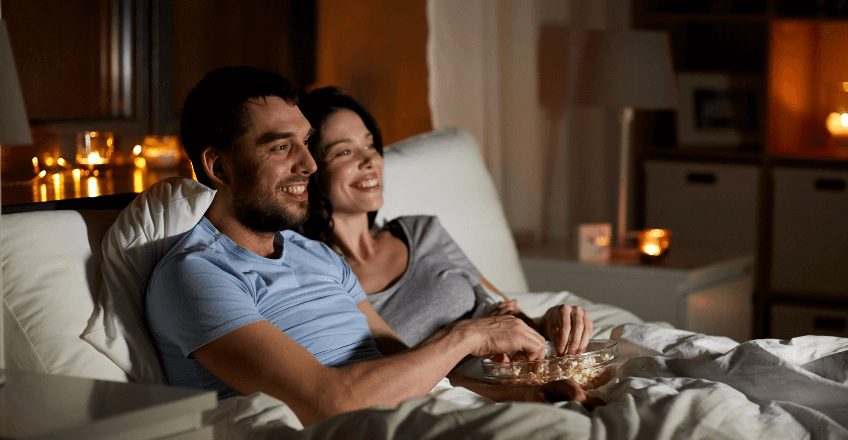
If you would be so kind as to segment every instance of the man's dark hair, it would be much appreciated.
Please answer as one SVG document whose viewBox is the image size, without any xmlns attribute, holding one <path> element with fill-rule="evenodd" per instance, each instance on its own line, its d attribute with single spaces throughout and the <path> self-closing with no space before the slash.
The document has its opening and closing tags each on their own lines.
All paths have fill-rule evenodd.
<svg viewBox="0 0 848 440">
<path fill-rule="evenodd" d="M 298 105 L 298 95 L 291 83 L 278 74 L 244 66 L 221 68 L 209 73 L 191 90 L 186 99 L 181 118 L 181 138 L 183 146 L 193 165 L 198 181 L 210 187 L 211 183 L 204 170 L 201 160 L 201 153 L 206 147 L 211 146 L 226 152 L 233 152 L 237 141 L 247 130 L 251 123 L 246 104 L 249 100 L 277 96 L 290 105 Z"/>
<path fill-rule="evenodd" d="M 371 132 L 375 149 L 382 157 L 383 151 L 382 136 L 377 122 L 361 103 L 352 97 L 333 87 L 324 87 L 302 96 L 300 100 L 300 110 L 316 131 L 311 138 L 309 150 L 318 165 L 318 170 L 310 176 L 308 185 L 309 201 L 309 216 L 307 221 L 302 227 L 302 232 L 309 238 L 325 242 L 329 237 L 334 225 L 332 219 L 333 208 L 321 183 L 321 174 L 323 166 L 321 162 L 322 152 L 317 151 L 320 140 L 322 124 L 334 113 L 343 109 L 348 109 L 359 115 L 367 129 Z M 368 212 L 369 227 L 373 225 L 378 211 Z"/>
</svg>

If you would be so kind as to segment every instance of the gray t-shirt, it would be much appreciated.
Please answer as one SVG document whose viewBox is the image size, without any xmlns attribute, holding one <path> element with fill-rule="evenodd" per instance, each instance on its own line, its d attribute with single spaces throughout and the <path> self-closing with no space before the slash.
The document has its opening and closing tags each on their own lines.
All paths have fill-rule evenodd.
<svg viewBox="0 0 848 440">
<path fill-rule="evenodd" d="M 438 218 L 431 216 L 408 216 L 394 219 L 383 227 L 408 244 L 409 258 L 406 270 L 400 279 L 386 290 L 367 295 L 368 300 L 379 314 L 407 345 L 413 346 L 442 327 L 455 321 L 471 317 L 477 302 L 474 288 L 481 280 L 480 273 L 440 224 Z"/>
</svg>

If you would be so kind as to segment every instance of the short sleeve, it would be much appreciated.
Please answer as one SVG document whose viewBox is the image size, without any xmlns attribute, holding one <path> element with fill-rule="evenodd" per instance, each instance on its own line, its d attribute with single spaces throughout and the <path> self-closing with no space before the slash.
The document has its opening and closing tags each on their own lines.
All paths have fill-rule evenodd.
<svg viewBox="0 0 848 440">
<path fill-rule="evenodd" d="M 155 338 L 177 346 L 183 355 L 187 357 L 196 349 L 244 325 L 264 319 L 257 308 L 254 296 L 237 273 L 225 270 L 212 259 L 192 254 L 181 254 L 159 264 L 150 281 L 146 306 L 148 323 Z"/>
<path fill-rule="evenodd" d="M 465 273 L 472 285 L 478 284 L 483 276 L 479 271 L 449 234 L 443 227 L 437 217 L 433 216 L 421 216 L 417 217 L 401 218 L 402 221 L 412 221 L 412 225 L 407 224 L 411 231 L 413 237 L 419 242 L 418 247 L 422 249 L 440 249 L 453 266 Z"/>
</svg>

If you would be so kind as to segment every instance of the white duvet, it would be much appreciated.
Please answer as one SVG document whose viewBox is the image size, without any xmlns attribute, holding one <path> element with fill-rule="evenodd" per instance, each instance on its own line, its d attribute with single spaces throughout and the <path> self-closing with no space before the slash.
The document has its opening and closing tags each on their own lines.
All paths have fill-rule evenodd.
<svg viewBox="0 0 848 440">
<path fill-rule="evenodd" d="M 619 309 L 594 304 L 563 292 L 556 298 L 547 297 L 537 306 L 545 308 L 548 300 L 586 306 L 596 323 L 595 337 L 609 336 L 618 341 L 621 359 L 616 378 L 593 393 L 608 403 L 590 413 L 574 401 L 553 405 L 522 403 L 495 404 L 464 389 L 441 384 L 429 396 L 407 401 L 397 407 L 374 408 L 343 414 L 304 429 L 286 405 L 261 393 L 222 401 L 217 409 L 206 414 L 206 422 L 215 424 L 216 438 L 374 439 L 451 438 L 526 439 L 530 438 L 621 439 L 848 439 L 848 338 L 809 336 L 786 341 L 767 339 L 738 343 L 726 338 L 704 335 L 642 322 Z M 527 310 L 536 311 L 519 297 L 519 303 Z M 636 322 L 618 326 L 618 321 Z"/>
</svg>

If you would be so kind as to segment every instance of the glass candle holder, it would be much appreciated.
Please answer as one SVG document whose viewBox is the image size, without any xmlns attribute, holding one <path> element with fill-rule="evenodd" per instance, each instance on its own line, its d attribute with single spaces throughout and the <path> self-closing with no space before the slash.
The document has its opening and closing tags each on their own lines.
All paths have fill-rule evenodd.
<svg viewBox="0 0 848 440">
<path fill-rule="evenodd" d="M 109 164 L 114 148 L 114 134 L 110 132 L 86 131 L 77 134 L 76 162 L 77 164 L 91 167 Z"/>
<path fill-rule="evenodd" d="M 149 135 L 144 138 L 140 154 L 144 158 L 147 165 L 156 168 L 168 168 L 176 166 L 179 162 L 181 158 L 181 148 L 177 136 L 157 136 Z"/>
<path fill-rule="evenodd" d="M 638 232 L 638 248 L 641 260 L 646 263 L 653 264 L 658 263 L 667 255 L 670 245 L 672 231 L 665 229 L 646 229 Z"/>
</svg>

